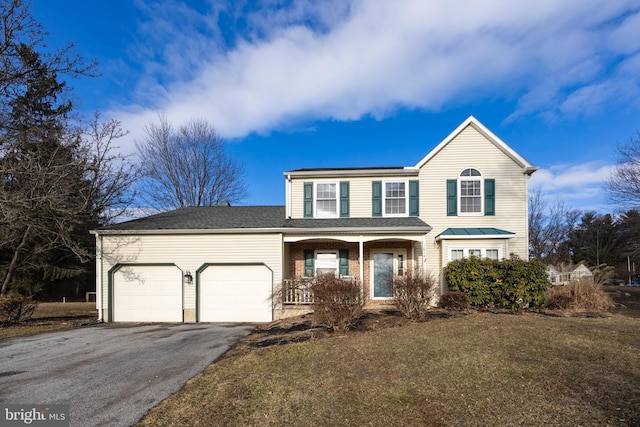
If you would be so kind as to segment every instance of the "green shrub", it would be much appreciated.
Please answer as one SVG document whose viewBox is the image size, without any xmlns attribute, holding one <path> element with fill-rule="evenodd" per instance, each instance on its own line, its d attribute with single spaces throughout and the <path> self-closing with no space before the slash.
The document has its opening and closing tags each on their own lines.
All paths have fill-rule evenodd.
<svg viewBox="0 0 640 427">
<path fill-rule="evenodd" d="M 319 323 L 335 330 L 347 330 L 354 326 L 357 321 L 362 315 L 364 303 L 359 283 L 357 281 L 339 278 L 330 274 L 318 276 L 312 283 L 310 287 L 313 297 L 314 316 Z"/>
<path fill-rule="evenodd" d="M 37 302 L 33 300 L 31 296 L 25 296 L 17 294 L 8 294 L 10 295 L 0 297 L 0 324 L 5 325 L 10 325 L 20 323 L 31 318 L 35 309 L 37 306 Z"/>
<path fill-rule="evenodd" d="M 415 321 L 422 320 L 426 317 L 431 301 L 435 296 L 435 291 L 437 283 L 434 277 L 428 274 L 416 273 L 408 271 L 402 276 L 395 276 L 392 280 L 392 284 L 394 303 L 400 312 L 406 317 Z"/>
<path fill-rule="evenodd" d="M 515 257 L 501 261 L 472 257 L 453 261 L 445 267 L 444 274 L 449 290 L 463 292 L 467 297 L 469 304 L 474 307 L 503 307 L 515 310 L 526 308 L 540 307 L 544 300 L 546 290 L 549 285 L 545 266 L 537 260 L 525 261 Z"/>
<path fill-rule="evenodd" d="M 464 293 L 455 291 L 450 291 L 440 297 L 439 306 L 444 309 L 453 310 L 464 310 L 469 308 L 469 304 L 466 296 Z"/>
</svg>

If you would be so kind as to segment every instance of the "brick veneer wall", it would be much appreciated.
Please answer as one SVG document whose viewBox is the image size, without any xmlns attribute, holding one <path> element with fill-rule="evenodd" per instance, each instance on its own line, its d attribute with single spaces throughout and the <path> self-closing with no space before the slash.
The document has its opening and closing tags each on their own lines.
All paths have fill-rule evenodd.
<svg viewBox="0 0 640 427">
<path fill-rule="evenodd" d="M 347 249 L 349 252 L 349 274 L 359 281 L 358 248 L 358 243 L 337 242 L 304 242 L 292 244 L 289 253 L 291 258 L 290 267 L 290 271 L 284 273 L 286 278 L 295 278 L 302 277 L 304 272 L 304 250 L 333 250 L 337 251 Z M 366 304 L 375 305 L 384 305 L 389 304 L 389 300 L 370 300 L 370 267 L 371 251 L 378 249 L 405 249 L 407 253 L 406 260 L 406 269 L 409 270 L 413 268 L 413 264 L 411 246 L 411 242 L 373 242 L 365 243 L 363 256 L 364 264 L 364 276 L 363 281 L 364 299 Z"/>
</svg>

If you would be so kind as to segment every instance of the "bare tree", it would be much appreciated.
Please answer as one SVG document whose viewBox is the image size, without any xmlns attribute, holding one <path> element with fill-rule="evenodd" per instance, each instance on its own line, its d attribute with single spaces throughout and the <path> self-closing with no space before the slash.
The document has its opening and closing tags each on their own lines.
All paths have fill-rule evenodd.
<svg viewBox="0 0 640 427">
<path fill-rule="evenodd" d="M 123 130 L 119 121 L 112 119 L 105 122 L 100 122 L 100 114 L 96 112 L 93 120 L 87 130 L 83 132 L 83 145 L 80 153 L 86 180 L 88 185 L 85 200 L 86 205 L 90 206 L 99 225 L 105 225 L 122 216 L 127 214 L 135 196 L 134 184 L 139 174 L 139 167 L 132 162 L 130 157 L 119 152 L 119 147 L 115 145 L 117 140 L 125 136 L 129 133 Z"/>
<path fill-rule="evenodd" d="M 638 209 L 640 206 L 640 131 L 638 131 L 637 136 L 630 138 L 626 143 L 617 145 L 618 163 L 612 172 L 605 186 L 608 198 L 611 203 L 623 209 Z"/>
<path fill-rule="evenodd" d="M 571 231 L 575 229 L 581 214 L 579 210 L 572 209 L 563 201 L 558 199 L 551 205 L 539 189 L 529 194 L 529 238 L 530 256 L 551 264 L 571 261 L 571 255 L 568 243 Z"/>
<path fill-rule="evenodd" d="M 203 119 L 192 119 L 174 130 L 165 115 L 160 115 L 158 124 L 152 123 L 146 126 L 146 139 L 137 145 L 139 155 L 143 162 L 141 171 L 143 178 L 141 191 L 146 202 L 156 209 L 163 210 L 191 206 L 212 206 L 222 202 L 236 202 L 246 197 L 246 188 L 243 181 L 244 172 L 242 168 L 227 152 L 224 144 L 212 125 Z"/>
<path fill-rule="evenodd" d="M 29 10 L 31 5 L 29 0 L 1 0 L 0 5 L 0 104 L 4 112 L 7 102 L 15 96 L 26 76 L 34 72 L 33 64 L 27 63 L 21 60 L 23 49 L 38 50 L 45 47 L 43 30 L 41 25 L 32 15 Z M 95 76 L 97 65 L 95 61 L 86 62 L 76 53 L 74 45 L 70 43 L 58 50 L 41 53 L 41 58 L 52 72 L 72 77 Z"/>
</svg>

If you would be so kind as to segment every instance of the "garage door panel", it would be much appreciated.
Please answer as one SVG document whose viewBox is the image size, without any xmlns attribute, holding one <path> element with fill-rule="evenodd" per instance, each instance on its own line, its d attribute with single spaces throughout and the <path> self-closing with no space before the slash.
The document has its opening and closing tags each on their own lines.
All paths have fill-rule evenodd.
<svg viewBox="0 0 640 427">
<path fill-rule="evenodd" d="M 124 266 L 114 274 L 113 282 L 114 308 L 113 316 L 115 321 L 140 322 L 182 322 L 182 273 L 176 266 Z"/>
<path fill-rule="evenodd" d="M 272 283 L 272 273 L 265 265 L 233 265 L 217 266 L 213 265 L 204 269 L 200 276 L 199 303 L 199 320 L 206 322 L 267 322 L 272 320 L 272 305 L 271 301 Z"/>
</svg>

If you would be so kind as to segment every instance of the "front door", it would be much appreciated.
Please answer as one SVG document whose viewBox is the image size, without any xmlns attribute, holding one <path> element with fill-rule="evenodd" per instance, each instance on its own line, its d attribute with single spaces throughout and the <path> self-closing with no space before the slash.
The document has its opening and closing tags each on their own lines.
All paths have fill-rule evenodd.
<svg viewBox="0 0 640 427">
<path fill-rule="evenodd" d="M 373 254 L 373 298 L 391 298 L 393 295 L 391 282 L 394 272 L 393 263 L 394 265 L 394 253 L 390 252 L 377 252 Z"/>
<path fill-rule="evenodd" d="M 372 256 L 373 260 L 371 270 L 371 298 L 376 299 L 386 299 L 393 298 L 393 292 L 392 281 L 394 277 L 404 275 L 406 271 L 406 250 L 402 249 L 393 249 L 385 250 L 381 249 L 372 251 Z"/>
</svg>

